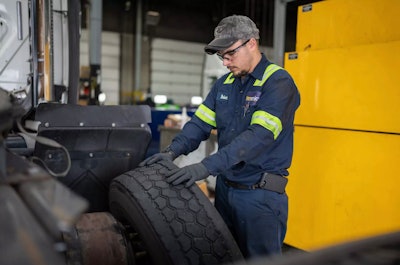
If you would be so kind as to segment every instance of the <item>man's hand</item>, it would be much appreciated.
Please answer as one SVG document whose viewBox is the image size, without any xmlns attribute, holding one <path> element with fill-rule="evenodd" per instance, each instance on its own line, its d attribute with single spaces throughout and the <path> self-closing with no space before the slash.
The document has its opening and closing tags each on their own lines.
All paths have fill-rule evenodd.
<svg viewBox="0 0 400 265">
<path fill-rule="evenodd" d="M 192 185 L 197 181 L 207 178 L 209 175 L 209 173 L 206 167 L 201 163 L 197 163 L 180 168 L 172 170 L 166 173 L 165 176 L 167 177 L 166 181 L 174 185 L 177 185 L 187 181 L 186 185 L 184 186 L 188 187 Z"/>
<path fill-rule="evenodd" d="M 171 151 L 167 151 L 169 152 L 163 152 L 155 154 L 149 157 L 140 163 L 139 166 L 141 166 L 150 165 L 158 162 L 162 160 L 172 161 L 176 158 L 175 154 Z"/>
</svg>

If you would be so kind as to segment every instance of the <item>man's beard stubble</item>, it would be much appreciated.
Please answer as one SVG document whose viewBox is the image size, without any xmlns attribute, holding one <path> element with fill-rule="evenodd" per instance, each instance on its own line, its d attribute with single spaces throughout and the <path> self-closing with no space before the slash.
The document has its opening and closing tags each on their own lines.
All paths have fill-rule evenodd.
<svg viewBox="0 0 400 265">
<path fill-rule="evenodd" d="M 248 75 L 248 71 L 242 70 L 240 72 L 236 73 L 232 71 L 231 71 L 234 77 L 240 78 L 245 76 Z"/>
</svg>

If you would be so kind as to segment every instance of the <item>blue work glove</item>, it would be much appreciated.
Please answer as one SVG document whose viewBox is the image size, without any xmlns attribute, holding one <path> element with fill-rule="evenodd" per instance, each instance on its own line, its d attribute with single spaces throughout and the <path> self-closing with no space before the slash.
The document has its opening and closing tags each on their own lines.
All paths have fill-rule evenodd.
<svg viewBox="0 0 400 265">
<path fill-rule="evenodd" d="M 166 151 L 164 151 L 160 153 L 157 153 L 149 157 L 140 163 L 139 166 L 141 166 L 150 165 L 158 162 L 163 160 L 172 161 L 176 158 L 176 157 L 175 153 L 170 150 Z"/>
<path fill-rule="evenodd" d="M 176 185 L 186 182 L 185 187 L 188 187 L 192 185 L 197 181 L 207 178 L 209 176 L 209 172 L 207 168 L 201 163 L 198 163 L 190 165 L 184 167 L 175 169 L 163 174 L 167 177 L 166 180 L 169 183 Z"/>
</svg>

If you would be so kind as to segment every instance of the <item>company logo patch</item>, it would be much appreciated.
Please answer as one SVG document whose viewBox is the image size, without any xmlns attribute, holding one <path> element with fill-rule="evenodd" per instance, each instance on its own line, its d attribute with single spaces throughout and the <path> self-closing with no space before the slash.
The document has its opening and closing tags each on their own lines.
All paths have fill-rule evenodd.
<svg viewBox="0 0 400 265">
<path fill-rule="evenodd" d="M 260 91 L 257 91 L 253 92 L 249 92 L 246 96 L 245 100 L 248 105 L 252 106 L 256 104 L 260 97 L 261 93 Z"/>
</svg>

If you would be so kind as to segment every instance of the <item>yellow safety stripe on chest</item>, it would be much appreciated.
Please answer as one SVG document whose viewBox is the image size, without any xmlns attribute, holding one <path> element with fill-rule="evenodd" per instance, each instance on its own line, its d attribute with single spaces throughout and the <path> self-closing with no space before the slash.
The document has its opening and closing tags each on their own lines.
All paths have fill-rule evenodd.
<svg viewBox="0 0 400 265">
<path fill-rule="evenodd" d="M 252 124 L 257 124 L 272 132 L 275 140 L 279 135 L 282 130 L 282 124 L 279 118 L 267 112 L 259 110 L 260 111 L 255 111 L 252 116 L 251 123 Z"/>
<path fill-rule="evenodd" d="M 283 69 L 283 68 L 279 66 L 274 64 L 270 64 L 266 69 L 264 72 L 262 79 L 263 80 L 255 80 L 253 86 L 262 86 L 272 74 L 278 70 Z"/>
<path fill-rule="evenodd" d="M 225 80 L 223 84 L 232 84 L 234 82 L 235 78 L 233 77 L 233 73 L 230 73 Z"/>
<path fill-rule="evenodd" d="M 213 111 L 203 104 L 201 104 L 196 111 L 195 114 L 197 117 L 206 123 L 214 127 L 216 127 L 216 115 L 214 111 Z"/>
<path fill-rule="evenodd" d="M 253 86 L 262 86 L 268 79 L 272 74 L 278 70 L 283 69 L 283 68 L 279 66 L 274 64 L 270 64 L 265 70 L 263 75 L 262 80 L 255 80 Z M 233 75 L 233 73 L 230 73 L 225 80 L 223 84 L 231 84 L 234 82 L 235 78 Z"/>
</svg>

